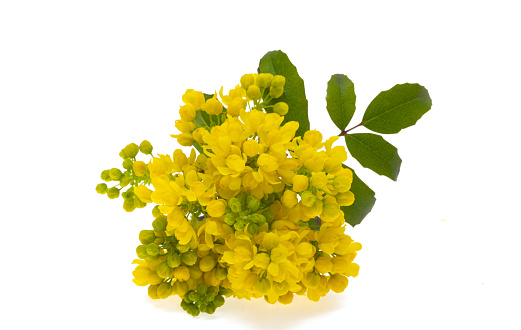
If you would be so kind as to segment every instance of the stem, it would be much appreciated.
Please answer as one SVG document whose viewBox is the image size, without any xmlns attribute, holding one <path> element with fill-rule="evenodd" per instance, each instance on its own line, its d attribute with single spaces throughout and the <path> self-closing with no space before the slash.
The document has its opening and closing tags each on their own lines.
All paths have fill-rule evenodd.
<svg viewBox="0 0 521 330">
<path fill-rule="evenodd" d="M 347 135 L 348 132 L 358 127 L 363 125 L 364 123 L 362 122 L 357 125 L 347 130 L 343 130 L 338 136 L 343 136 Z"/>
</svg>

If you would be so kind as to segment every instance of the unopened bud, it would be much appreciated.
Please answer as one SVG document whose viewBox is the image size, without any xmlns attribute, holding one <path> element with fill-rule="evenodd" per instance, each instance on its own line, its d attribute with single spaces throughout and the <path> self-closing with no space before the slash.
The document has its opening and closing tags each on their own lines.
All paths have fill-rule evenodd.
<svg viewBox="0 0 521 330">
<path fill-rule="evenodd" d="M 253 236 L 257 235 L 259 231 L 258 229 L 258 225 L 254 223 L 249 223 L 247 227 L 247 230 L 249 234 Z"/>
<path fill-rule="evenodd" d="M 107 189 L 107 195 L 110 199 L 114 199 L 119 197 L 119 194 L 120 190 L 118 188 L 114 187 Z"/>
<path fill-rule="evenodd" d="M 145 259 L 149 256 L 146 250 L 146 245 L 139 245 L 136 249 L 136 253 L 139 259 Z"/>
<path fill-rule="evenodd" d="M 252 99 L 253 100 L 259 100 L 261 97 L 261 93 L 259 87 L 255 85 L 252 85 L 248 87 L 247 94 L 248 98 Z"/>
<path fill-rule="evenodd" d="M 279 102 L 275 104 L 273 108 L 274 112 L 282 116 L 286 115 L 288 112 L 289 108 L 287 103 L 283 102 Z"/>
<path fill-rule="evenodd" d="M 228 205 L 232 211 L 232 212 L 237 213 L 239 213 L 241 210 L 241 203 L 238 198 L 232 198 L 228 201 Z"/>
<path fill-rule="evenodd" d="M 188 251 L 188 252 L 183 253 L 181 257 L 182 262 L 188 266 L 190 266 L 194 265 L 197 261 L 198 258 L 196 253 L 192 251 Z"/>
<path fill-rule="evenodd" d="M 101 183 L 96 186 L 96 192 L 100 194 L 104 194 L 107 193 L 108 187 L 107 189 L 107 185 L 105 183 Z"/>
<path fill-rule="evenodd" d="M 156 243 L 151 243 L 147 245 L 147 253 L 151 256 L 155 256 L 159 254 L 159 245 Z"/>
<path fill-rule="evenodd" d="M 122 175 L 122 171 L 117 168 L 113 168 L 109 171 L 109 175 L 112 180 L 116 181 L 120 179 Z"/>
<path fill-rule="evenodd" d="M 164 282 L 160 284 L 157 289 L 157 294 L 158 298 L 163 299 L 165 299 L 169 297 L 172 293 L 172 287 L 170 283 Z"/>
<path fill-rule="evenodd" d="M 152 210 L 152 214 L 154 218 L 158 218 L 159 216 L 164 215 L 160 212 L 159 207 L 159 205 L 156 205 Z"/>
<path fill-rule="evenodd" d="M 102 171 L 102 172 L 100 176 L 102 180 L 107 182 L 111 181 L 111 180 L 109 172 L 111 171 L 107 170 L 106 170 Z"/>
<path fill-rule="evenodd" d="M 134 199 L 125 199 L 123 203 L 123 209 L 127 212 L 131 212 L 135 210 L 136 206 L 134 202 Z"/>
<path fill-rule="evenodd" d="M 283 87 L 278 88 L 272 87 L 270 89 L 269 95 L 274 98 L 280 98 L 278 97 L 282 96 L 284 90 Z"/>
<path fill-rule="evenodd" d="M 152 222 L 152 225 L 154 229 L 154 231 L 159 232 L 161 232 L 165 230 L 167 225 L 167 217 L 163 215 L 161 215 Z"/>
<path fill-rule="evenodd" d="M 137 144 L 133 143 L 130 143 L 132 144 L 128 144 L 124 149 L 125 154 L 126 152 L 127 158 L 134 158 L 137 154 L 139 151 L 139 147 Z"/>
<path fill-rule="evenodd" d="M 282 88 L 285 84 L 285 77 L 280 75 L 275 75 L 271 81 L 271 86 L 275 88 Z"/>
<path fill-rule="evenodd" d="M 144 141 L 143 140 L 139 146 L 139 150 L 144 154 L 151 154 L 153 149 L 153 147 L 149 141 L 145 140 Z"/>
<path fill-rule="evenodd" d="M 133 162 L 131 159 L 125 159 L 122 164 L 123 168 L 127 169 L 128 170 L 132 168 Z"/>
<path fill-rule="evenodd" d="M 181 262 L 181 257 L 177 254 L 178 253 L 172 252 L 168 254 L 167 259 L 168 266 L 172 268 L 176 268 L 176 267 L 180 266 Z"/>
<path fill-rule="evenodd" d="M 169 266 L 167 262 L 162 262 L 164 263 L 159 264 L 157 268 L 157 274 L 162 278 L 167 279 L 173 277 L 174 269 L 170 267 Z"/>
<path fill-rule="evenodd" d="M 142 230 L 139 234 L 139 239 L 142 244 L 148 244 L 154 242 L 156 238 L 155 234 L 153 230 Z"/>
<path fill-rule="evenodd" d="M 249 199 L 248 203 L 248 207 L 251 212 L 255 212 L 259 209 L 260 205 L 260 200 L 252 196 L 251 196 L 247 199 Z"/>
</svg>

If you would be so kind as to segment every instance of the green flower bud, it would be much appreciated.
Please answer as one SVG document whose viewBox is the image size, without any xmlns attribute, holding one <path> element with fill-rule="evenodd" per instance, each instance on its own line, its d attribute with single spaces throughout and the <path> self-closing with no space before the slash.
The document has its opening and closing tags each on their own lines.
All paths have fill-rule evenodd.
<svg viewBox="0 0 521 330">
<path fill-rule="evenodd" d="M 205 295 L 207 293 L 208 287 L 206 284 L 202 283 L 201 283 L 199 284 L 198 284 L 196 289 L 198 293 L 202 294 L 200 295 Z"/>
<path fill-rule="evenodd" d="M 266 217 L 264 215 L 260 214 L 258 214 L 258 219 L 257 224 L 258 226 L 262 226 L 266 221 Z"/>
<path fill-rule="evenodd" d="M 233 214 L 229 213 L 225 215 L 224 222 L 230 226 L 233 226 L 235 224 L 236 220 L 235 216 Z"/>
<path fill-rule="evenodd" d="M 124 176 L 120 179 L 120 183 L 121 187 L 126 187 L 130 182 L 130 178 L 126 176 Z"/>
<path fill-rule="evenodd" d="M 152 243 L 154 242 L 156 238 L 155 234 L 153 230 L 142 230 L 139 234 L 139 239 L 142 244 L 147 244 Z"/>
<path fill-rule="evenodd" d="M 156 271 L 157 271 L 158 276 L 165 279 L 172 278 L 174 273 L 174 269 L 170 267 L 169 266 L 167 262 L 162 262 L 164 263 L 159 264 Z"/>
<path fill-rule="evenodd" d="M 132 169 L 133 161 L 130 159 L 125 159 L 122 164 L 123 168 L 127 169 L 128 170 Z"/>
<path fill-rule="evenodd" d="M 154 218 L 158 218 L 159 216 L 163 215 L 159 210 L 159 205 L 156 205 L 152 210 L 152 214 Z"/>
<path fill-rule="evenodd" d="M 111 181 L 110 174 L 109 175 L 110 170 L 106 170 L 102 171 L 100 176 L 102 180 L 106 182 L 110 182 Z"/>
<path fill-rule="evenodd" d="M 219 295 L 226 296 L 228 297 L 229 296 L 233 293 L 231 289 L 223 288 L 225 287 L 220 287 L 219 290 Z"/>
<path fill-rule="evenodd" d="M 219 291 L 219 287 L 213 286 L 208 288 L 206 295 L 207 296 L 213 300 L 213 298 L 217 295 Z"/>
<path fill-rule="evenodd" d="M 120 151 L 119 156 L 124 159 L 131 158 L 128 156 L 127 155 L 124 148 Z"/>
<path fill-rule="evenodd" d="M 187 253 L 185 252 L 189 251 L 190 247 L 189 245 L 185 245 L 177 244 L 176 246 L 177 250 L 181 253 Z"/>
<path fill-rule="evenodd" d="M 154 231 L 159 232 L 161 232 L 165 230 L 167 225 L 167 217 L 163 215 L 161 215 L 152 222 L 152 225 L 154 229 Z"/>
<path fill-rule="evenodd" d="M 216 308 L 216 306 L 212 303 L 208 304 L 208 305 L 206 309 L 206 313 L 209 314 L 213 314 L 215 312 Z"/>
<path fill-rule="evenodd" d="M 147 249 L 146 245 L 138 245 L 136 249 L 136 253 L 139 259 L 145 259 L 149 257 L 148 252 L 147 254 Z"/>
<path fill-rule="evenodd" d="M 119 197 L 120 189 L 116 188 L 117 187 L 112 187 L 107 190 L 107 195 L 110 199 L 114 199 Z"/>
<path fill-rule="evenodd" d="M 223 267 L 218 264 L 216 269 L 215 276 L 218 280 L 224 280 L 227 276 L 227 269 Z"/>
<path fill-rule="evenodd" d="M 190 300 L 194 302 L 198 302 L 199 301 L 201 297 L 199 293 L 195 291 L 192 291 L 188 296 Z"/>
<path fill-rule="evenodd" d="M 305 278 L 306 278 L 307 285 L 305 285 L 309 288 L 316 288 L 318 287 L 320 283 L 320 279 L 321 279 L 319 274 L 314 272 L 311 272 L 307 273 Z"/>
<path fill-rule="evenodd" d="M 199 308 L 200 311 L 203 312 L 203 313 L 207 311 L 208 304 L 206 303 L 200 303 Z"/>
<path fill-rule="evenodd" d="M 255 212 L 259 209 L 260 205 L 260 200 L 252 196 L 249 196 L 248 201 L 248 207 L 250 211 Z"/>
<path fill-rule="evenodd" d="M 134 194 L 133 198 L 134 200 L 134 204 L 135 204 L 137 208 L 142 208 L 146 207 L 147 204 L 146 203 L 141 201 L 137 196 L 137 195 Z"/>
<path fill-rule="evenodd" d="M 254 223 L 249 223 L 247 227 L 247 230 L 249 234 L 253 236 L 257 235 L 259 231 L 258 229 L 258 225 Z"/>
<path fill-rule="evenodd" d="M 164 282 L 160 284 L 157 289 L 157 294 L 158 298 L 163 299 L 165 299 L 169 297 L 172 293 L 172 287 L 170 283 Z"/>
<path fill-rule="evenodd" d="M 123 203 L 123 209 L 127 212 L 131 212 L 135 210 L 136 206 L 133 199 L 125 199 Z"/>
<path fill-rule="evenodd" d="M 151 256 L 157 256 L 159 253 L 159 245 L 156 243 L 151 243 L 147 245 L 147 253 Z"/>
<path fill-rule="evenodd" d="M 137 144 L 133 143 L 130 143 L 132 144 L 128 144 L 124 149 L 125 154 L 126 152 L 127 158 L 134 158 L 137 154 L 139 152 L 139 148 Z"/>
<path fill-rule="evenodd" d="M 107 189 L 107 185 L 105 183 L 101 183 L 96 186 L 96 192 L 100 194 L 104 194 L 107 193 L 108 187 Z"/>
<path fill-rule="evenodd" d="M 159 299 L 158 295 L 157 294 L 157 290 L 159 286 L 160 285 L 150 285 L 148 288 L 148 294 L 150 298 L 156 300 L 154 299 Z"/>
<path fill-rule="evenodd" d="M 146 140 L 143 140 L 139 146 L 139 150 L 144 154 L 151 154 L 153 149 L 153 148 L 150 142 Z"/>
<path fill-rule="evenodd" d="M 113 168 L 109 170 L 109 175 L 112 180 L 116 181 L 120 179 L 122 175 L 122 171 L 117 168 Z"/>
<path fill-rule="evenodd" d="M 216 307 L 222 307 L 220 306 L 224 305 L 225 300 L 223 296 L 222 295 L 218 295 L 214 298 L 213 303 L 213 305 Z"/>
<path fill-rule="evenodd" d="M 200 310 L 199 309 L 196 305 L 193 304 L 188 306 L 186 311 L 191 315 L 195 317 L 199 315 L 200 314 Z"/>
<path fill-rule="evenodd" d="M 234 224 L 234 228 L 238 231 L 243 231 L 246 224 L 247 223 L 241 222 L 243 221 L 239 221 Z"/>
<path fill-rule="evenodd" d="M 232 198 L 228 201 L 228 205 L 232 211 L 232 212 L 237 213 L 239 213 L 241 210 L 241 203 L 238 198 L 234 198 L 236 197 Z"/>
<path fill-rule="evenodd" d="M 189 251 L 182 254 L 181 257 L 182 262 L 188 266 L 190 266 L 194 265 L 197 261 L 198 257 L 196 253 L 192 251 Z"/>
<path fill-rule="evenodd" d="M 177 253 L 173 252 L 172 252 L 168 254 L 167 258 L 167 262 L 169 267 L 174 268 L 179 267 L 181 263 L 181 258 Z"/>
</svg>

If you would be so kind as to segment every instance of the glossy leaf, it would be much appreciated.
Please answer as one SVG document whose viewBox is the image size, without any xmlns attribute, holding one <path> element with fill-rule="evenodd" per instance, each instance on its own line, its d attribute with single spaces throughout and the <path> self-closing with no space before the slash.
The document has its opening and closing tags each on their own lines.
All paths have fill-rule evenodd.
<svg viewBox="0 0 521 330">
<path fill-rule="evenodd" d="M 350 191 L 354 194 L 355 198 L 354 203 L 349 206 L 341 206 L 341 210 L 344 212 L 345 221 L 354 227 L 356 225 L 361 223 L 362 221 L 372 209 L 376 201 L 375 192 L 364 183 L 356 174 L 352 169 L 344 165 L 343 166 L 350 169 L 353 173 L 353 181 L 351 185 Z"/>
<path fill-rule="evenodd" d="M 337 127 L 342 131 L 346 128 L 352 118 L 356 108 L 355 104 L 356 98 L 353 82 L 346 76 L 342 74 L 334 74 L 331 78 L 328 83 L 326 99 L 327 103 L 326 108 L 330 117 Z"/>
</svg>

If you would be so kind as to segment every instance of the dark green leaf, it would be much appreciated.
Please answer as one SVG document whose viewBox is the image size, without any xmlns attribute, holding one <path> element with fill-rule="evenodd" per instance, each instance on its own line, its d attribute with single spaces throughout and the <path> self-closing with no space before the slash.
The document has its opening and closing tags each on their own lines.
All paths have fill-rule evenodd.
<svg viewBox="0 0 521 330">
<path fill-rule="evenodd" d="M 326 108 L 332 120 L 338 128 L 342 131 L 346 128 L 352 118 L 355 111 L 355 105 L 356 97 L 353 82 L 346 76 L 342 74 L 336 74 L 331 77 L 328 83 L 326 100 L 327 102 Z"/>
<path fill-rule="evenodd" d="M 381 92 L 369 105 L 365 113 L 362 121 L 364 126 L 371 130 L 379 133 L 390 134 L 396 133 L 403 129 L 413 125 L 431 108 L 432 102 L 427 90 L 422 86 L 418 84 L 407 84 L 396 85 L 388 91 Z"/>
<path fill-rule="evenodd" d="M 342 165 L 346 168 L 349 168 L 353 173 L 353 181 L 351 185 L 350 191 L 354 194 L 355 198 L 354 203 L 349 206 L 341 206 L 341 209 L 344 213 L 345 221 L 353 227 L 361 222 L 372 209 L 376 201 L 375 192 L 366 185 L 356 174 L 352 169 L 346 166 Z"/>
<path fill-rule="evenodd" d="M 299 128 L 296 133 L 296 136 L 302 136 L 305 132 L 309 130 L 310 126 L 308 115 L 308 102 L 305 95 L 304 81 L 298 74 L 296 67 L 290 61 L 286 54 L 279 50 L 277 51 L 270 51 L 261 58 L 258 70 L 259 73 L 270 73 L 274 75 L 281 75 L 285 77 L 285 83 L 283 95 L 274 102 L 285 102 L 289 105 L 289 110 L 284 119 L 283 123 L 290 121 L 297 121 L 299 124 Z"/>
<path fill-rule="evenodd" d="M 349 151 L 354 158 L 364 167 L 368 168 L 381 175 L 384 175 L 396 181 L 400 170 L 401 160 L 397 152 L 397 149 L 386 141 L 381 136 L 369 133 L 359 133 L 355 134 L 349 134 L 345 136 L 346 144 Z"/>
</svg>

